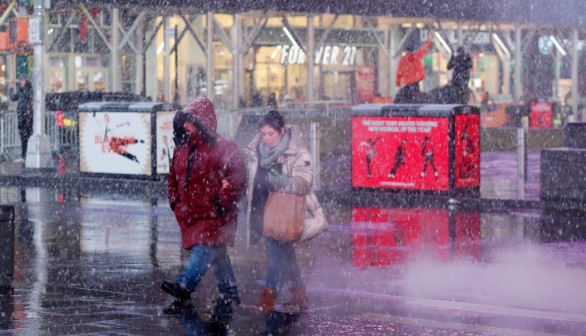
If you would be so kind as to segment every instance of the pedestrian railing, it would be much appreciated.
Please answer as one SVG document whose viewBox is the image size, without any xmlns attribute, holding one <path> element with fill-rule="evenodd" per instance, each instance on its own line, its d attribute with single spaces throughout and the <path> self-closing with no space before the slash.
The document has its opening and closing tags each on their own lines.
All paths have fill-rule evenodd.
<svg viewBox="0 0 586 336">
<path fill-rule="evenodd" d="M 62 154 L 67 153 L 77 155 L 78 151 L 78 136 L 77 115 L 73 113 L 65 113 L 65 117 L 69 125 L 59 126 L 57 122 L 56 111 L 47 111 L 45 114 L 45 134 L 50 138 L 52 152 L 56 154 Z M 18 127 L 18 117 L 16 111 L 6 110 L 0 113 L 0 156 L 7 160 L 11 160 L 15 157 L 14 152 L 22 147 Z"/>
</svg>

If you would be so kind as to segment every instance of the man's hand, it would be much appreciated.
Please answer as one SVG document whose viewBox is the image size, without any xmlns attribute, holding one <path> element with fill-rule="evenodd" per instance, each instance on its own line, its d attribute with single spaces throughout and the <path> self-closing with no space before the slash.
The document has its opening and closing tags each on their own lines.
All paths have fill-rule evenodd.
<svg viewBox="0 0 586 336">
<path fill-rule="evenodd" d="M 289 182 L 288 177 L 280 173 L 273 170 L 271 170 L 268 177 L 269 182 L 277 189 L 279 189 L 287 187 Z"/>
</svg>

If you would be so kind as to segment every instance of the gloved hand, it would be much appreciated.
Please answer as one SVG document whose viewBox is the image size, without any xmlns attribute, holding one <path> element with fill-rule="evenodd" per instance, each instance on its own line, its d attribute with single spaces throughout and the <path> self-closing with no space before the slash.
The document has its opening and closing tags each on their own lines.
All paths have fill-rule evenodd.
<svg viewBox="0 0 586 336">
<path fill-rule="evenodd" d="M 226 209 L 218 202 L 215 202 L 214 204 L 214 208 L 219 217 L 224 217 L 226 213 Z"/>
<path fill-rule="evenodd" d="M 287 187 L 289 182 L 287 176 L 273 170 L 271 170 L 268 176 L 269 181 L 274 187 L 278 189 Z"/>
<path fill-rule="evenodd" d="M 175 201 L 174 203 L 170 203 L 171 210 L 174 211 L 175 205 Z"/>
<path fill-rule="evenodd" d="M 214 209 L 216 213 L 219 217 L 224 217 L 226 213 L 226 208 L 221 205 L 220 198 L 219 196 L 215 196 L 213 200 L 214 204 Z"/>
</svg>

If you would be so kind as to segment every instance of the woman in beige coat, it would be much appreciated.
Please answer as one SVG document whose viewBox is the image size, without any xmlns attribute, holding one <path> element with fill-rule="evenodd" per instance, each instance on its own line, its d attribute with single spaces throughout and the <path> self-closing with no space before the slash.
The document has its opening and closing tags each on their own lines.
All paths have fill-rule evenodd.
<svg viewBox="0 0 586 336">
<path fill-rule="evenodd" d="M 276 191 L 306 196 L 310 193 L 312 184 L 313 170 L 310 153 L 302 143 L 299 129 L 295 126 L 286 126 L 283 116 L 278 111 L 272 111 L 264 116 L 260 124 L 260 132 L 245 149 L 248 160 L 249 181 L 247 190 L 248 202 L 248 214 L 249 226 L 253 240 L 258 240 L 262 233 L 264 211 L 270 191 Z M 292 304 L 303 311 L 307 308 L 307 299 L 305 287 L 302 280 L 296 256 L 293 242 L 281 242 L 265 236 L 267 259 L 267 270 L 266 285 L 262 292 L 261 300 L 254 305 L 267 313 L 272 312 L 278 294 L 286 281 L 291 283 Z M 315 197 L 307 197 L 308 200 L 315 200 L 315 205 L 319 206 Z"/>
</svg>

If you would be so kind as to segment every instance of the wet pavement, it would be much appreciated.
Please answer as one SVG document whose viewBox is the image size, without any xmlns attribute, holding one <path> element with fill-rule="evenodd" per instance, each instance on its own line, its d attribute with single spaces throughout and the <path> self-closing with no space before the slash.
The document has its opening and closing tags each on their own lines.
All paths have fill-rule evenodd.
<svg viewBox="0 0 586 336">
<path fill-rule="evenodd" d="M 333 199 L 322 201 L 331 225 L 330 230 L 310 242 L 298 246 L 297 252 L 309 296 L 309 310 L 306 314 L 278 313 L 267 316 L 249 306 L 258 298 L 264 283 L 265 252 L 262 244 L 249 246 L 246 242 L 246 226 L 240 221 L 236 245 L 230 251 L 243 303 L 235 312 L 234 319 L 226 324 L 208 323 L 207 305 L 217 296 L 213 275 L 208 274 L 192 297 L 195 309 L 176 316 L 165 316 L 160 311 L 171 299 L 159 290 L 160 281 L 177 277 L 187 255 L 181 250 L 179 230 L 164 196 L 149 192 L 26 187 L 0 187 L 0 203 L 16 204 L 16 226 L 14 292 L 0 294 L 0 335 L 267 335 L 303 335 L 586 335 L 586 228 L 586 217 L 582 212 L 516 208 L 482 209 L 461 205 L 429 202 L 413 206 L 374 205 L 367 200 L 346 204 Z M 290 298 L 285 291 L 278 301 L 281 305 Z M 497 192 L 510 192 L 504 185 Z"/>
</svg>

